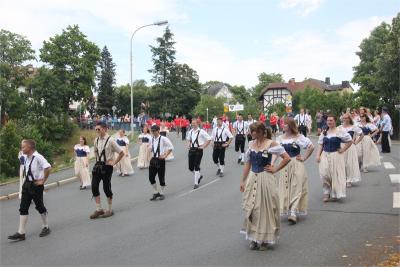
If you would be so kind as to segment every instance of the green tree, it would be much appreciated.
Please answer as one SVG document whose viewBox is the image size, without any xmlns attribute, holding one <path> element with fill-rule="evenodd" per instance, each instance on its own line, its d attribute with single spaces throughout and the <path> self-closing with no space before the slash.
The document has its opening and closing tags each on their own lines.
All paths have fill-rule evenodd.
<svg viewBox="0 0 400 267">
<path fill-rule="evenodd" d="M 60 80 L 58 89 L 61 94 L 62 106 L 64 112 L 68 112 L 71 101 L 80 101 L 83 99 L 87 99 L 93 95 L 91 89 L 94 85 L 94 81 L 96 72 L 96 66 L 100 58 L 100 50 L 94 43 L 90 42 L 80 30 L 78 25 L 73 26 L 68 26 L 61 34 L 57 34 L 48 41 L 44 41 L 43 47 L 40 50 L 40 58 L 42 62 L 47 63 L 55 77 Z"/>
<path fill-rule="evenodd" d="M 205 119 L 207 114 L 207 107 L 208 109 L 209 120 L 214 117 L 212 116 L 218 116 L 222 115 L 224 111 L 223 107 L 224 103 L 225 102 L 223 98 L 216 98 L 212 96 L 208 95 L 202 95 L 200 100 L 199 102 L 194 109 L 194 110 L 191 115 L 197 116 L 195 117 L 199 116 Z"/>
<path fill-rule="evenodd" d="M 253 89 L 252 92 L 252 96 L 258 99 L 258 98 L 261 94 L 261 92 L 268 84 L 276 82 L 284 82 L 282 74 L 276 73 L 272 73 L 268 74 L 264 72 L 262 72 L 258 77 L 259 82 L 258 83 Z"/>
<path fill-rule="evenodd" d="M 250 97 L 251 96 L 249 91 L 243 85 L 239 86 L 235 85 L 230 87 L 230 91 L 232 92 L 233 96 L 233 101 L 234 103 L 238 102 L 242 104 L 246 103 L 249 101 Z"/>
<path fill-rule="evenodd" d="M 174 47 L 175 42 L 173 39 L 173 34 L 167 26 L 162 37 L 157 38 L 156 41 L 159 44 L 156 46 L 150 46 L 152 54 L 152 59 L 154 68 L 148 71 L 153 74 L 152 81 L 157 85 L 165 88 L 169 85 L 171 77 L 170 75 L 172 70 L 174 66 L 175 58 L 176 51 Z"/>
<path fill-rule="evenodd" d="M 114 98 L 115 76 L 115 66 L 117 66 L 113 63 L 112 56 L 105 45 L 101 53 L 101 58 L 98 65 L 99 71 L 100 72 L 97 78 L 99 82 L 97 90 L 98 94 L 97 109 L 97 113 L 102 115 L 103 114 L 110 114 L 112 110 L 112 106 L 114 105 Z"/>
<path fill-rule="evenodd" d="M 373 93 L 380 98 L 380 101 L 389 108 L 389 112 L 392 116 L 395 136 L 399 135 L 399 124 L 398 119 L 400 111 L 396 111 L 394 105 L 400 103 L 400 58 L 399 54 L 400 48 L 400 12 L 393 19 L 391 25 L 383 23 L 377 27 L 371 32 L 370 36 L 362 41 L 360 45 L 360 50 L 356 53 L 360 59 L 359 65 L 354 67 L 354 73 L 353 82 L 360 84 L 360 93 L 369 92 L 365 94 Z M 370 99 L 364 97 L 365 101 Z"/>
<path fill-rule="evenodd" d="M 1 124 L 4 123 L 5 114 L 8 114 L 9 119 L 17 118 L 21 118 L 26 112 L 25 100 L 18 91 L 18 87 L 24 87 L 27 79 L 33 70 L 31 67 L 22 65 L 27 61 L 36 59 L 34 55 L 35 51 L 31 48 L 31 44 L 29 40 L 22 36 L 6 30 L 0 29 L 0 88 Z"/>
<path fill-rule="evenodd" d="M 115 105 L 117 108 L 116 112 L 119 116 L 131 113 L 130 105 L 131 95 L 131 89 L 129 84 L 125 85 L 119 86 L 115 88 Z M 146 103 L 149 99 L 150 90 L 145 81 L 143 80 L 136 80 L 133 84 L 133 111 L 135 115 L 139 114 L 142 111 L 141 106 L 142 103 Z"/>
</svg>

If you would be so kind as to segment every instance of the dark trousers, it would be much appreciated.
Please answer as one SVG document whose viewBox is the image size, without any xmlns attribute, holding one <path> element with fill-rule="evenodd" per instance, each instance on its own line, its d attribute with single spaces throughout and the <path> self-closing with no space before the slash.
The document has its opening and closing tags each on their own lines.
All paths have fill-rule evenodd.
<svg viewBox="0 0 400 267">
<path fill-rule="evenodd" d="M 188 158 L 189 166 L 189 170 L 192 171 L 200 171 L 200 166 L 203 154 L 203 150 L 201 149 L 196 149 L 198 150 L 190 151 L 189 150 Z"/>
<path fill-rule="evenodd" d="M 307 134 L 307 127 L 305 125 L 302 125 L 298 126 L 299 133 L 304 135 L 306 138 Z"/>
<path fill-rule="evenodd" d="M 382 152 L 386 153 L 390 153 L 391 151 L 389 143 L 389 131 L 382 131 L 381 143 L 382 151 Z"/>
<path fill-rule="evenodd" d="M 156 177 L 157 173 L 158 175 L 160 186 L 165 186 L 165 160 L 162 160 L 158 159 L 158 165 L 156 166 L 150 164 L 149 169 L 149 180 L 152 185 L 156 183 Z"/>
<path fill-rule="evenodd" d="M 215 164 L 225 165 L 224 158 L 225 160 L 225 147 L 214 147 L 212 156 Z"/>
<path fill-rule="evenodd" d="M 187 128 L 185 127 L 183 127 L 181 128 L 182 132 L 182 140 L 186 140 L 186 134 Z"/>
<path fill-rule="evenodd" d="M 104 165 L 104 169 L 105 173 L 104 174 L 100 174 L 95 172 L 92 172 L 92 181 L 91 185 L 92 191 L 93 196 L 96 197 L 100 195 L 99 188 L 100 181 L 103 181 L 103 188 L 104 192 L 107 197 L 108 198 L 112 198 L 113 194 L 111 190 L 111 179 L 113 171 L 113 166 L 109 165 Z"/>
<path fill-rule="evenodd" d="M 244 153 L 245 143 L 245 136 L 243 135 L 236 135 L 235 142 L 235 151 L 238 152 L 240 148 L 241 153 Z"/>
<path fill-rule="evenodd" d="M 34 182 L 29 181 L 25 181 L 22 187 L 22 194 L 19 212 L 20 210 L 20 215 L 28 215 L 29 213 L 29 208 L 31 204 L 32 200 L 34 201 L 36 208 L 37 211 L 41 214 L 48 212 L 44 205 L 43 200 L 43 194 L 44 186 L 42 185 L 38 185 L 40 186 L 35 185 Z"/>
</svg>

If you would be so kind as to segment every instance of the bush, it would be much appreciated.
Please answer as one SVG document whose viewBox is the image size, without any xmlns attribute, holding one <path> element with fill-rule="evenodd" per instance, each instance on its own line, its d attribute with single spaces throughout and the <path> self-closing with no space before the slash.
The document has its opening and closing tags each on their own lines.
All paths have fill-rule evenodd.
<svg viewBox="0 0 400 267">
<path fill-rule="evenodd" d="M 18 153 L 20 149 L 21 136 L 18 134 L 16 122 L 10 121 L 0 130 L 0 177 L 13 177 L 18 175 L 19 166 Z"/>
</svg>

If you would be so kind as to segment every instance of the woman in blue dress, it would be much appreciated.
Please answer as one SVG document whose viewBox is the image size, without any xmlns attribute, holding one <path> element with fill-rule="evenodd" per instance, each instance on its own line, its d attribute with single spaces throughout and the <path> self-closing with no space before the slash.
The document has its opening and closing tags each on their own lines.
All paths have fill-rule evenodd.
<svg viewBox="0 0 400 267">
<path fill-rule="evenodd" d="M 267 245 L 276 243 L 279 236 L 280 226 L 280 208 L 278 188 L 278 184 L 276 178 L 273 174 L 277 172 L 287 165 L 290 160 L 289 155 L 285 152 L 284 148 L 275 141 L 271 140 L 272 136 L 272 131 L 260 122 L 255 122 L 250 127 L 252 138 L 245 156 L 246 161 L 240 185 L 240 190 L 243 194 L 243 201 L 242 203 L 245 214 L 244 224 L 241 233 L 246 234 L 246 239 L 251 241 L 250 245 L 250 249 L 255 250 L 265 250 Z M 273 154 L 282 157 L 280 164 L 276 167 L 271 164 Z"/>
</svg>

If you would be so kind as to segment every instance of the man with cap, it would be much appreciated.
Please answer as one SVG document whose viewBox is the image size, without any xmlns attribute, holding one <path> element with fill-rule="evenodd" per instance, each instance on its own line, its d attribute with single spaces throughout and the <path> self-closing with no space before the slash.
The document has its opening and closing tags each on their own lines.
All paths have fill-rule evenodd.
<svg viewBox="0 0 400 267">
<path fill-rule="evenodd" d="M 387 107 L 383 107 L 382 110 L 382 120 L 380 129 L 382 134 L 381 141 L 382 153 L 390 153 L 391 151 L 389 140 L 389 135 L 390 133 L 393 129 L 392 122 L 391 118 L 388 113 L 388 109 Z"/>
<path fill-rule="evenodd" d="M 28 217 L 28 213 L 32 200 L 35 204 L 37 210 L 41 216 L 42 222 L 42 230 L 39 236 L 42 237 L 49 235 L 50 231 L 48 224 L 47 210 L 43 202 L 43 197 L 44 185 L 46 182 L 50 173 L 51 166 L 43 156 L 36 151 L 36 144 L 34 140 L 27 139 L 22 141 L 21 146 L 22 154 L 24 154 L 24 161 L 23 178 L 24 178 L 21 195 L 20 210 L 19 208 L 20 214 L 19 227 L 16 233 L 7 237 L 11 241 L 20 241 L 25 240 L 25 230 Z"/>
<path fill-rule="evenodd" d="M 214 141 L 213 148 L 213 159 L 214 163 L 218 165 L 218 169 L 217 174 L 221 177 L 225 176 L 224 175 L 224 170 L 225 160 L 224 162 L 225 156 L 225 151 L 226 149 L 232 141 L 233 140 L 233 136 L 229 129 L 224 127 L 222 122 L 222 118 L 218 118 L 217 121 L 217 127 L 214 128 L 211 136 Z"/>
<path fill-rule="evenodd" d="M 160 127 L 157 125 L 152 125 L 151 130 L 153 136 L 150 141 L 151 155 L 152 157 L 150 161 L 149 172 L 149 180 L 153 188 L 153 197 L 149 200 L 153 201 L 158 199 L 161 200 L 165 199 L 164 193 L 165 183 L 165 160 L 172 151 L 173 150 L 173 146 L 170 140 L 165 136 L 160 136 Z M 156 179 L 156 175 L 158 175 L 160 187 L 160 189 L 157 188 Z"/>
<path fill-rule="evenodd" d="M 194 173 L 194 189 L 197 189 L 201 180 L 203 177 L 200 172 L 200 166 L 203 154 L 203 150 L 210 144 L 211 138 L 205 130 L 199 128 L 197 119 L 192 119 L 192 129 L 188 132 L 187 136 L 188 146 L 189 151 L 188 154 L 189 170 Z"/>
</svg>

